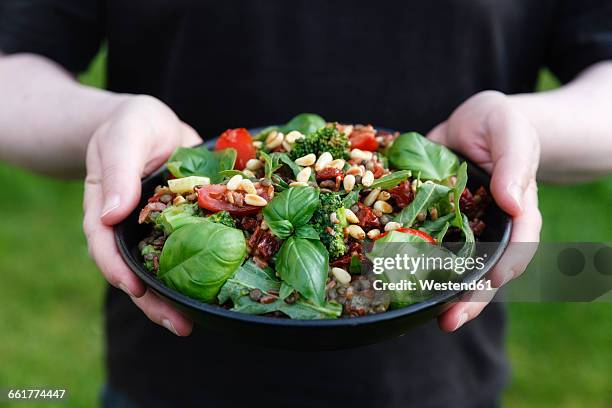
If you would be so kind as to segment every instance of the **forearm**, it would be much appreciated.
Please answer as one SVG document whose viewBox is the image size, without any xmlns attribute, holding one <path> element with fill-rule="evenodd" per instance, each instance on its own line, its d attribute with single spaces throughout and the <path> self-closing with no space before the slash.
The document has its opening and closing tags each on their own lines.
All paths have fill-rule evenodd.
<svg viewBox="0 0 612 408">
<path fill-rule="evenodd" d="M 17 165 L 48 174 L 73 177 L 83 174 L 87 144 L 94 131 L 119 105 L 125 96 L 81 85 L 76 81 L 72 75 L 56 64 L 43 57 L 30 54 L 19 54 L 6 56 L 0 55 L 0 159 Z"/>
<path fill-rule="evenodd" d="M 580 181 L 612 173 L 612 62 L 608 61 L 596 64 L 586 70 L 572 82 L 556 90 L 538 93 L 514 95 L 510 96 L 512 105 L 526 115 L 538 132 L 541 142 L 541 155 L 539 177 L 545 180 L 559 182 Z"/>
</svg>

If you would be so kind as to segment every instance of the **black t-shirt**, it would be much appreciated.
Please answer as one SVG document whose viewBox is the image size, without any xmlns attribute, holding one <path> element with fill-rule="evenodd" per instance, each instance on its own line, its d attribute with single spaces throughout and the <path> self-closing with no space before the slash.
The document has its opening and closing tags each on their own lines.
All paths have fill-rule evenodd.
<svg viewBox="0 0 612 408">
<path fill-rule="evenodd" d="M 495 1 L 441 0 L 410 2 L 400 0 L 379 2 L 348 0 L 244 0 L 1 0 L 0 5 L 0 49 L 6 52 L 33 52 L 47 56 L 74 72 L 84 70 L 104 39 L 108 44 L 108 88 L 114 91 L 152 94 L 165 102 L 207 139 L 230 127 L 252 127 L 284 122 L 298 112 L 316 112 L 330 120 L 367 123 L 403 130 L 428 131 L 470 95 L 489 88 L 511 93 L 532 91 L 540 66 L 549 66 L 565 83 L 591 64 L 612 57 L 612 1 L 499 0 Z M 138 403 L 151 405 L 187 405 L 234 406 L 237 401 L 252 406 L 409 406 L 476 406 L 494 403 L 505 382 L 506 366 L 503 351 L 504 314 L 500 305 L 491 305 L 482 316 L 455 334 L 442 334 L 432 322 L 414 330 L 402 338 L 376 345 L 338 352 L 300 353 L 266 350 L 226 340 L 197 327 L 190 339 L 177 338 L 146 320 L 126 296 L 114 289 L 108 291 L 106 310 L 108 376 L 110 384 Z"/>
</svg>

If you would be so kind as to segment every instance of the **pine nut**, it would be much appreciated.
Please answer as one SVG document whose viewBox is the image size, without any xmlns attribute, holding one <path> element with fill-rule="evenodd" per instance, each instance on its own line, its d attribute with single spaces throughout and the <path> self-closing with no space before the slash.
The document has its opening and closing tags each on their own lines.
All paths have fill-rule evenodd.
<svg viewBox="0 0 612 408">
<path fill-rule="evenodd" d="M 367 170 L 362 178 L 362 184 L 366 187 L 367 187 L 371 186 L 374 180 L 374 176 L 372 172 L 369 170 Z"/>
<path fill-rule="evenodd" d="M 240 187 L 249 194 L 256 195 L 257 195 L 257 192 L 252 182 L 248 179 L 243 179 L 240 183 Z"/>
<path fill-rule="evenodd" d="M 358 149 L 352 149 L 350 153 L 350 155 L 351 159 L 358 160 L 364 160 L 368 161 L 371 160 L 373 155 L 372 152 Z"/>
<path fill-rule="evenodd" d="M 304 187 L 308 186 L 308 183 L 306 182 L 296 181 L 289 184 L 290 187 Z"/>
<path fill-rule="evenodd" d="M 345 191 L 349 192 L 350 191 L 354 188 L 356 180 L 354 175 L 348 174 L 350 175 L 345 176 L 344 181 L 343 179 L 343 184 Z"/>
<path fill-rule="evenodd" d="M 320 156 L 316 162 L 315 166 L 315 170 L 317 171 L 321 170 L 326 167 L 328 163 L 329 163 L 333 160 L 333 156 L 329 152 L 325 152 L 320 155 Z"/>
<path fill-rule="evenodd" d="M 438 219 L 438 212 L 437 208 L 433 207 L 429 209 L 430 217 L 434 221 Z"/>
<path fill-rule="evenodd" d="M 383 201 L 387 201 L 389 200 L 391 196 L 389 192 L 385 191 L 381 191 L 381 192 L 377 198 L 379 200 Z"/>
<path fill-rule="evenodd" d="M 330 214 L 330 222 L 333 224 L 339 224 L 340 222 L 335 211 Z"/>
<path fill-rule="evenodd" d="M 411 189 L 414 194 L 419 186 L 420 187 L 423 183 L 419 180 L 416 179 L 412 181 L 411 185 Z"/>
<path fill-rule="evenodd" d="M 363 202 L 363 204 L 369 207 L 373 205 L 375 202 L 381 190 L 382 189 L 377 188 L 373 190 L 366 196 L 366 197 Z"/>
<path fill-rule="evenodd" d="M 310 166 L 314 164 L 316 160 L 316 155 L 312 153 L 299 158 L 295 160 L 295 163 L 300 166 Z"/>
<path fill-rule="evenodd" d="M 290 152 L 292 148 L 291 144 L 290 144 L 285 140 L 282 141 L 282 145 L 283 149 L 287 152 Z"/>
<path fill-rule="evenodd" d="M 312 170 L 310 167 L 305 167 L 298 173 L 296 177 L 296 181 L 301 182 L 308 182 L 311 176 Z"/>
<path fill-rule="evenodd" d="M 276 130 L 272 130 L 267 136 L 265 141 L 266 143 L 267 144 L 274 140 L 276 137 L 278 133 Z"/>
<path fill-rule="evenodd" d="M 422 222 L 425 221 L 426 217 L 426 213 L 425 212 L 421 212 L 417 215 L 416 219 L 418 222 Z"/>
<path fill-rule="evenodd" d="M 353 131 L 353 125 L 345 125 L 342 133 L 344 133 L 347 137 L 350 136 Z"/>
<path fill-rule="evenodd" d="M 374 209 L 382 212 L 388 214 L 393 212 L 393 209 L 391 205 L 385 201 L 383 201 L 379 200 L 375 202 L 373 207 Z"/>
<path fill-rule="evenodd" d="M 355 239 L 359 240 L 363 240 L 366 236 L 364 230 L 358 225 L 354 224 L 347 226 L 347 231 L 349 235 Z"/>
<path fill-rule="evenodd" d="M 267 201 L 263 198 L 256 194 L 246 194 L 244 199 L 246 204 L 254 206 L 262 207 L 267 205 Z"/>
<path fill-rule="evenodd" d="M 391 221 L 386 224 L 384 229 L 386 233 L 387 232 L 396 230 L 402 227 L 402 224 L 394 221 Z"/>
<path fill-rule="evenodd" d="M 349 209 L 345 209 L 345 213 L 347 221 L 352 224 L 358 224 L 359 222 L 359 220 L 355 213 L 351 210 Z"/>
<path fill-rule="evenodd" d="M 245 169 L 242 172 L 245 176 L 250 177 L 255 177 L 255 175 L 251 170 Z"/>
<path fill-rule="evenodd" d="M 332 160 L 332 161 L 328 163 L 326 167 L 333 168 L 340 170 L 343 170 L 345 164 L 345 160 L 341 159 L 335 159 L 337 160 Z"/>
<path fill-rule="evenodd" d="M 363 176 L 363 172 L 361 168 L 357 166 L 353 166 L 347 170 L 346 174 L 348 175 L 359 176 Z"/>
<path fill-rule="evenodd" d="M 337 281 L 342 284 L 349 284 L 351 281 L 351 275 L 345 270 L 341 268 L 336 267 L 332 267 L 332 274 L 336 280 Z"/>
<path fill-rule="evenodd" d="M 269 227 L 265 221 L 266 220 L 262 220 L 260 226 L 261 229 L 264 230 L 268 230 L 269 228 Z"/>
<path fill-rule="evenodd" d="M 305 137 L 303 134 L 296 130 L 290 132 L 285 136 L 285 140 L 289 143 L 292 144 L 296 142 L 297 140 Z"/>
<path fill-rule="evenodd" d="M 246 164 L 246 168 L 253 171 L 257 170 L 263 167 L 263 162 L 257 159 L 249 159 Z"/>
<path fill-rule="evenodd" d="M 256 149 L 260 149 L 261 148 L 263 144 L 262 141 L 253 141 L 252 143 L 253 147 L 258 148 Z"/>
<path fill-rule="evenodd" d="M 181 195 L 177 195 L 173 200 L 172 202 L 174 206 L 182 204 L 186 202 L 186 199 Z"/>
<path fill-rule="evenodd" d="M 227 200 L 230 204 L 234 204 L 235 202 L 234 195 L 232 191 L 231 190 L 227 190 L 229 191 L 226 191 L 225 196 Z"/>
<path fill-rule="evenodd" d="M 266 148 L 270 150 L 272 150 L 278 147 L 282 144 L 284 137 L 282 133 L 278 132 L 274 138 L 270 141 L 266 143 Z"/>
<path fill-rule="evenodd" d="M 231 177 L 226 186 L 228 190 L 233 191 L 237 190 L 241 185 L 241 183 L 243 179 L 242 175 L 238 174 L 237 174 L 232 177 Z"/>
<path fill-rule="evenodd" d="M 381 233 L 379 229 L 371 229 L 367 234 L 368 238 L 373 240 L 379 236 L 380 236 Z"/>
</svg>

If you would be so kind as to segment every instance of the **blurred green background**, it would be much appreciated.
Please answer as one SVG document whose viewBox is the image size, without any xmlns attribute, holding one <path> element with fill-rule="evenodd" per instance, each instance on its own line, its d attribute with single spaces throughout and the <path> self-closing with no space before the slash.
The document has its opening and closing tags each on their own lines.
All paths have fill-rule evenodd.
<svg viewBox="0 0 612 408">
<path fill-rule="evenodd" d="M 84 407 L 95 405 L 103 379 L 102 306 L 104 282 L 88 255 L 86 243 L 81 228 L 82 183 L 59 181 L 38 176 L 0 163 L 0 177 L 3 193 L 0 202 L 0 213 L 5 214 L 0 231 L 0 269 L 3 282 L 0 287 L 0 388 L 40 386 L 66 388 L 70 393 L 67 406 Z M 595 304 L 559 303 L 555 304 L 512 304 L 508 348 L 513 366 L 511 384 L 504 397 L 504 407 L 612 407 L 612 304 L 603 303 Z M 612 177 L 601 181 L 574 186 L 540 186 L 540 203 L 544 218 L 543 241 L 611 241 L 612 225 Z M 81 81 L 90 85 L 103 86 L 105 55 L 101 52 Z M 545 90 L 559 86 L 551 74 L 543 70 L 538 89 Z M 15 406 L 23 407 L 31 405 L 20 401 Z"/>
</svg>

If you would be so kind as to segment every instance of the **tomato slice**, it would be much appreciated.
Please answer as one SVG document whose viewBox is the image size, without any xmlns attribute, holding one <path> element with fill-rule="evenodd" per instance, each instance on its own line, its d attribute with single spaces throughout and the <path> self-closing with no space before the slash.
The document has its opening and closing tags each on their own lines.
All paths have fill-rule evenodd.
<svg viewBox="0 0 612 408">
<path fill-rule="evenodd" d="M 197 190 L 198 196 L 198 204 L 200 207 L 213 212 L 227 211 L 232 215 L 237 215 L 254 214 L 263 209 L 263 207 L 244 205 L 240 206 L 234 203 L 228 202 L 225 194 L 227 190 L 226 186 L 221 184 L 212 184 L 201 187 Z M 258 195 L 270 202 L 270 198 L 268 192 L 268 188 L 261 186 L 256 183 L 256 188 Z"/>
<path fill-rule="evenodd" d="M 410 234 L 422 239 L 426 242 L 434 244 L 436 243 L 435 239 L 428 234 L 422 231 L 410 228 L 399 228 L 394 231 Z M 387 235 L 388 233 L 389 232 L 385 232 L 377 237 L 375 240 L 377 240 Z"/>
<path fill-rule="evenodd" d="M 378 143 L 373 132 L 369 132 L 363 131 L 364 132 L 357 131 L 353 131 L 349 138 L 351 144 L 351 148 L 356 148 L 361 150 L 372 151 L 376 151 L 378 148 Z"/>
<path fill-rule="evenodd" d="M 236 129 L 229 129 L 222 133 L 218 139 L 215 146 L 215 150 L 221 150 L 227 148 L 234 148 L 237 153 L 235 168 L 242 171 L 246 166 L 247 161 L 256 157 L 256 150 L 252 143 L 253 143 L 253 139 L 247 129 L 243 128 L 238 128 Z"/>
</svg>

